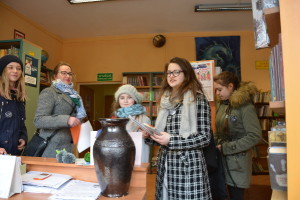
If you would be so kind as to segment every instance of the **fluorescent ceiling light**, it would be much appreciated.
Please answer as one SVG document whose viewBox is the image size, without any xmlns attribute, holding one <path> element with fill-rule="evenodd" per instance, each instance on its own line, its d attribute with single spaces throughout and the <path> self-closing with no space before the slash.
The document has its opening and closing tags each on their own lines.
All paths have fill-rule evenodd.
<svg viewBox="0 0 300 200">
<path fill-rule="evenodd" d="M 195 12 L 204 12 L 221 11 L 250 11 L 252 10 L 252 6 L 251 3 L 242 3 L 238 4 L 200 4 L 195 6 Z"/>
<path fill-rule="evenodd" d="M 105 1 L 109 1 L 107 0 L 68 0 L 69 3 L 72 4 L 87 3 L 92 2 Z"/>
</svg>

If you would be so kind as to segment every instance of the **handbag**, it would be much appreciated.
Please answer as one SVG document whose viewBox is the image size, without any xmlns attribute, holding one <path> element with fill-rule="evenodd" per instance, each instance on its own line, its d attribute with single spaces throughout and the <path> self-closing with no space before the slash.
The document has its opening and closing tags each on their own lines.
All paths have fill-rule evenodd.
<svg viewBox="0 0 300 200">
<path fill-rule="evenodd" d="M 213 200 L 223 200 L 227 199 L 228 195 L 227 194 L 225 178 L 224 170 L 222 162 L 222 158 L 221 153 L 216 147 L 213 134 L 211 132 L 211 138 L 209 146 L 203 148 L 203 151 L 207 167 L 210 186 Z"/>
<path fill-rule="evenodd" d="M 203 148 L 203 152 L 207 167 L 208 173 L 211 173 L 217 170 L 218 168 L 218 157 L 217 152 L 218 154 L 216 147 L 213 135 L 211 132 L 211 137 L 209 145 L 207 147 Z"/>
<path fill-rule="evenodd" d="M 35 133 L 31 139 L 28 143 L 24 150 L 22 155 L 24 156 L 41 157 L 45 150 L 48 144 L 51 139 L 55 134 L 57 131 L 56 129 L 50 136 L 45 139 L 44 138 L 40 136 L 39 129 L 37 129 Z"/>
</svg>

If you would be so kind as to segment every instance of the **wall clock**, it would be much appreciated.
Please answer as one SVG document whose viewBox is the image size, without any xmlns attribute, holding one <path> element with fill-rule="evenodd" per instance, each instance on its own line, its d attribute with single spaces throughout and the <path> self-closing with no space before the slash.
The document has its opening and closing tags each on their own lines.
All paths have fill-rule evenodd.
<svg viewBox="0 0 300 200">
<path fill-rule="evenodd" d="M 153 44 L 154 46 L 159 48 L 160 47 L 164 46 L 165 42 L 166 44 L 166 40 L 165 36 L 161 35 L 157 35 L 153 37 Z"/>
</svg>

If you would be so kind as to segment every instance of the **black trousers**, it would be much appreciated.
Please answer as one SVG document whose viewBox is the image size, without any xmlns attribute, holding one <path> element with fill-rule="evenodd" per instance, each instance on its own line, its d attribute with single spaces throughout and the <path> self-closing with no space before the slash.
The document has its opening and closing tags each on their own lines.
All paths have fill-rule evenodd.
<svg viewBox="0 0 300 200">
<path fill-rule="evenodd" d="M 229 194 L 230 200 L 242 200 L 244 199 L 244 195 L 245 189 L 243 188 L 234 187 L 230 186 L 227 186 L 227 187 Z"/>
</svg>

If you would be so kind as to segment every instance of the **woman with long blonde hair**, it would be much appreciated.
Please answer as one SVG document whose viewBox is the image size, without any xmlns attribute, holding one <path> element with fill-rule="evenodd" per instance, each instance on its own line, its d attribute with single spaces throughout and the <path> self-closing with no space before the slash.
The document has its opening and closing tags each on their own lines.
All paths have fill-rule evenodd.
<svg viewBox="0 0 300 200">
<path fill-rule="evenodd" d="M 23 74 L 23 64 L 21 60 L 17 57 L 13 55 L 4 55 L 0 60 L 0 154 L 4 154 L 21 155 L 23 149 L 28 139 L 26 126 L 25 125 L 25 99 L 26 95 L 25 90 L 25 82 Z"/>
</svg>

